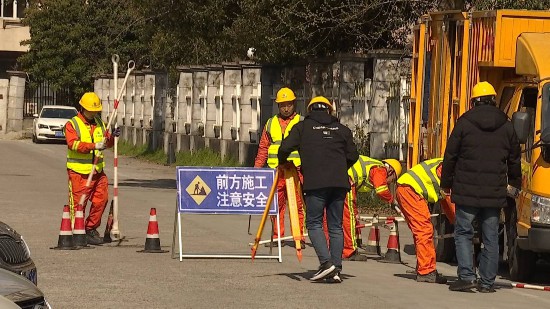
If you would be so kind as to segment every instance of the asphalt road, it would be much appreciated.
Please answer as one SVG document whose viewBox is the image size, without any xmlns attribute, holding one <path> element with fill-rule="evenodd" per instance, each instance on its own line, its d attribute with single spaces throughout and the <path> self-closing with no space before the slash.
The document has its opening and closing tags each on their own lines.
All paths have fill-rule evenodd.
<svg viewBox="0 0 550 309">
<path fill-rule="evenodd" d="M 62 208 L 67 199 L 67 177 L 65 167 L 65 146 L 58 144 L 33 144 L 28 140 L 2 140 L 0 144 L 0 157 L 2 161 L 0 173 L 0 197 L 1 220 L 9 224 L 24 236 L 28 243 L 38 270 L 38 284 L 54 308 L 343 308 L 355 307 L 380 308 L 549 308 L 550 296 L 547 292 L 523 289 L 502 288 L 493 294 L 449 292 L 447 285 L 416 283 L 412 274 L 406 273 L 415 267 L 414 251 L 402 252 L 402 258 L 407 265 L 379 263 L 373 260 L 365 262 L 344 262 L 343 284 L 312 283 L 307 280 L 318 266 L 313 247 L 308 247 L 304 252 L 303 262 L 299 263 L 292 247 L 283 247 L 283 263 L 272 260 L 261 260 L 185 259 L 181 262 L 171 258 L 171 253 L 157 254 L 138 253 L 144 246 L 150 207 L 157 207 L 161 242 L 164 249 L 171 249 L 176 197 L 175 169 L 123 157 L 119 159 L 120 213 L 120 231 L 129 240 L 116 247 L 104 246 L 89 250 L 59 251 L 49 249 L 57 244 Z M 222 253 L 249 254 L 248 243 L 254 238 L 247 233 L 248 216 L 184 215 L 183 220 L 183 250 L 187 253 Z M 412 240 L 408 229 L 404 225 L 401 229 L 401 247 L 411 248 Z M 456 266 L 439 264 L 438 269 L 451 279 L 456 279 Z M 107 152 L 108 176 L 112 180 L 112 152 Z M 254 234 L 260 218 L 254 216 L 252 230 Z M 387 232 L 382 232 L 382 244 L 387 242 Z M 510 282 L 500 276 L 496 279 L 503 283 Z M 103 233 L 107 212 L 99 232 Z M 261 246 L 259 254 L 269 253 Z"/>
</svg>

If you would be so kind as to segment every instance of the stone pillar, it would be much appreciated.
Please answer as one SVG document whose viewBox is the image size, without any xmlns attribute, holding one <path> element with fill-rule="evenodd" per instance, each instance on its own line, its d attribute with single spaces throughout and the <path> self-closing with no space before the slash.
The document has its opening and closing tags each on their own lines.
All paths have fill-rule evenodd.
<svg viewBox="0 0 550 309">
<path fill-rule="evenodd" d="M 261 85 L 260 81 L 261 73 L 261 66 L 250 62 L 242 62 L 242 81 L 241 104 L 241 141 L 248 142 L 258 143 L 261 135 L 261 123 L 260 119 L 261 107 Z"/>
<path fill-rule="evenodd" d="M 221 138 L 221 126 L 222 122 L 220 121 L 222 118 L 220 114 L 222 101 L 221 92 L 223 89 L 223 79 L 224 81 L 223 68 L 219 65 L 212 65 L 207 67 L 208 69 L 207 84 L 208 88 L 207 93 L 207 112 L 206 119 L 205 136 L 209 138 Z"/>
<path fill-rule="evenodd" d="M 277 103 L 275 103 L 275 97 L 276 93 L 279 89 L 281 82 L 281 74 L 282 68 L 278 66 L 263 66 L 261 69 L 261 105 L 260 127 L 262 131 L 268 119 L 272 117 L 278 110 Z"/>
<path fill-rule="evenodd" d="M 340 102 L 339 107 L 340 108 L 339 112 L 340 122 L 349 127 L 352 131 L 355 129 L 354 116 L 354 109 L 352 104 L 352 100 L 355 96 L 356 85 L 361 85 L 364 81 L 365 61 L 366 61 L 364 57 L 356 56 L 344 56 L 340 58 L 340 69 L 339 98 Z"/>
<path fill-rule="evenodd" d="M 130 128 L 135 125 L 134 114 L 136 95 L 136 78 L 135 74 L 131 74 L 128 78 L 125 91 L 124 92 L 125 94 L 123 98 L 124 100 L 124 108 L 121 112 L 123 126 Z M 123 139 L 127 140 L 129 139 L 129 135 L 125 135 Z M 125 130 L 128 132 L 129 130 Z"/>
<path fill-rule="evenodd" d="M 239 134 L 237 128 L 240 125 L 234 117 L 237 117 L 237 111 L 234 111 L 235 100 L 240 100 L 240 93 L 239 93 L 242 82 L 241 68 L 238 64 L 232 63 L 223 63 L 224 75 L 224 82 L 223 105 L 223 122 L 222 139 L 229 140 L 235 140 L 239 138 Z"/>
<path fill-rule="evenodd" d="M 23 127 L 23 119 L 24 99 L 26 76 L 26 72 L 14 71 L 7 71 L 10 79 L 9 86 L 8 94 L 7 111 L 7 122 L 6 126 L 7 128 L 6 132 L 18 132 L 22 133 Z"/>
<path fill-rule="evenodd" d="M 98 91 L 100 93 L 96 93 L 99 97 L 102 103 L 102 110 L 101 117 L 106 123 L 107 121 L 111 111 L 110 103 L 112 95 L 111 91 L 110 82 L 107 75 L 103 74 L 99 76 L 100 83 Z"/>
<path fill-rule="evenodd" d="M 373 158 L 386 158 L 385 145 L 389 140 L 388 99 L 390 96 L 390 87 L 391 83 L 399 82 L 400 80 L 398 69 L 399 60 L 394 58 L 386 58 L 383 54 L 375 56 L 373 87 L 373 96 L 371 112 L 370 130 L 371 134 L 370 143 L 370 153 Z"/>
<path fill-rule="evenodd" d="M 136 80 L 135 87 L 136 90 L 134 102 L 134 117 L 133 115 L 134 120 L 133 137 L 132 141 L 134 145 L 139 145 L 143 139 L 144 116 L 143 115 L 144 111 L 145 91 L 145 76 L 144 72 L 140 71 L 134 71 L 135 76 Z"/>
<path fill-rule="evenodd" d="M 7 119 L 8 103 L 9 83 L 9 79 L 0 79 L 0 133 L 6 134 L 7 130 Z"/>
<path fill-rule="evenodd" d="M 191 133 L 192 111 L 191 105 L 192 101 L 192 95 L 193 83 L 192 72 L 188 66 L 182 66 L 178 67 L 179 73 L 178 94 L 177 115 L 177 132 L 187 134 L 187 135 Z"/>
<path fill-rule="evenodd" d="M 283 87 L 289 87 L 295 93 L 296 97 L 296 110 L 299 114 L 304 115 L 306 114 L 306 106 L 310 99 L 311 92 L 309 88 L 306 84 L 306 68 L 305 64 L 300 64 L 289 67 L 285 67 L 283 70 L 282 75 L 281 85 L 275 85 L 274 94 L 275 97 L 278 90 Z M 278 109 L 275 105 L 276 110 L 273 114 L 278 113 Z"/>
<path fill-rule="evenodd" d="M 331 100 L 333 93 L 333 64 L 336 60 L 326 58 L 328 59 L 317 59 L 309 64 L 309 72 L 311 87 L 311 97 L 320 96 L 324 96 Z"/>
<path fill-rule="evenodd" d="M 205 114 L 207 103 L 206 105 L 207 89 L 207 72 L 205 66 L 191 66 L 193 82 L 192 95 L 192 117 L 191 134 L 198 136 L 204 136 L 205 131 L 206 119 L 206 112 Z"/>
<path fill-rule="evenodd" d="M 159 149 L 163 144 L 163 137 L 166 105 L 166 102 L 162 95 L 166 93 L 167 81 L 167 74 L 163 72 L 149 70 L 144 72 L 145 74 L 145 104 L 144 117 L 146 125 L 146 128 L 152 131 L 148 145 L 149 145 L 151 150 Z"/>
</svg>

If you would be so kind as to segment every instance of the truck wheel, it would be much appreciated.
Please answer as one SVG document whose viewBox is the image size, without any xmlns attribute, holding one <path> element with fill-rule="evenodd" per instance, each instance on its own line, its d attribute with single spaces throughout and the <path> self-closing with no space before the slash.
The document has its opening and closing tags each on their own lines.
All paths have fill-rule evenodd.
<svg viewBox="0 0 550 309">
<path fill-rule="evenodd" d="M 439 203 L 434 203 L 432 206 L 432 214 L 439 214 L 439 216 L 434 217 L 433 216 L 431 220 L 433 225 L 434 231 L 434 245 L 436 253 L 436 262 L 452 262 L 455 256 L 455 246 L 453 237 L 443 238 L 439 239 L 438 237 L 445 235 L 451 235 L 454 231 L 454 227 L 448 220 L 443 212 Z"/>
<path fill-rule="evenodd" d="M 536 264 L 536 259 L 537 257 L 535 253 L 530 251 L 521 249 L 518 245 L 517 238 L 517 229 L 516 225 L 517 221 L 517 216 L 515 208 L 511 213 L 510 227 L 508 235 L 509 237 L 508 260 L 509 268 L 510 280 L 524 282 L 529 280 L 533 274 Z"/>
</svg>

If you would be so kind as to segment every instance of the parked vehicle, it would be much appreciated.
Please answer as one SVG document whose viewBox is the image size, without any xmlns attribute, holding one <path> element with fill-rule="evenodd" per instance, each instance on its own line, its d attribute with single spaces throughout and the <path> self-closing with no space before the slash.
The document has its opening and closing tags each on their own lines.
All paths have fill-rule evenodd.
<svg viewBox="0 0 550 309">
<path fill-rule="evenodd" d="M 3 297 L 0 301 L 1 308 L 12 308 L 7 306 L 3 306 L 3 302 L 9 304 L 9 300 L 21 308 L 28 309 L 51 309 L 41 290 L 38 287 L 28 280 L 7 270 L 0 269 L 0 296 Z"/>
<path fill-rule="evenodd" d="M 30 251 L 22 236 L 19 234 L 12 228 L 6 224 L 0 221 L 0 268 L 2 268 L 23 276 L 35 284 L 37 284 L 37 269 L 30 255 Z"/>
<path fill-rule="evenodd" d="M 514 206 L 504 213 L 501 228 L 506 229 L 507 253 L 511 280 L 524 281 L 530 279 L 538 258 L 550 258 L 550 164 L 550 62 L 548 55 L 550 36 L 550 11 L 498 10 L 493 11 L 468 12 L 452 11 L 431 13 L 422 17 L 414 32 L 410 110 L 408 141 L 409 146 L 407 163 L 410 167 L 424 160 L 442 156 L 449 136 L 458 117 L 469 109 L 471 90 L 478 81 L 489 81 L 497 91 L 497 104 L 512 120 L 522 147 L 522 167 L 523 181 L 520 195 Z M 450 238 L 436 240 L 438 260 L 448 260 L 454 257 L 454 241 Z M 434 219 L 435 231 L 440 234 L 452 234 L 453 228 L 445 218 Z M 504 252 L 504 237 L 501 241 L 501 252 Z M 440 208 L 434 204 L 434 212 Z"/>
<path fill-rule="evenodd" d="M 77 115 L 77 111 L 73 106 L 50 105 L 44 105 L 39 115 L 38 114 L 32 115 L 36 118 L 33 121 L 33 134 L 32 139 L 34 143 L 37 143 L 49 140 L 56 140 L 61 141 L 65 139 L 63 129 L 68 120 Z"/>
</svg>

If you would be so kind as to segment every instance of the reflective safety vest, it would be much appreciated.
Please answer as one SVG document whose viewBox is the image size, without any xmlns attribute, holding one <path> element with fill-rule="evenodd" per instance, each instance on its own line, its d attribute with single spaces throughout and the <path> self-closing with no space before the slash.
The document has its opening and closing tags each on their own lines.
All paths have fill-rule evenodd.
<svg viewBox="0 0 550 309">
<path fill-rule="evenodd" d="M 360 155 L 358 160 L 353 166 L 348 169 L 348 174 L 352 179 L 358 192 L 371 192 L 374 188 L 373 184 L 369 181 L 369 177 L 370 171 L 373 167 L 384 167 L 384 162 L 365 156 Z M 387 189 L 387 185 L 385 188 L 380 188 L 383 190 Z M 377 194 L 379 190 L 377 187 Z"/>
<path fill-rule="evenodd" d="M 105 134 L 105 126 L 102 120 L 98 117 L 95 118 L 96 126 L 93 133 L 93 138 L 90 134 L 90 126 L 86 124 L 77 116 L 76 116 L 69 120 L 75 129 L 79 139 L 73 143 L 72 149 L 69 149 L 67 155 L 67 168 L 81 174 L 88 174 L 92 172 L 93 162 L 95 157 L 99 157 L 96 167 L 98 173 L 102 171 L 105 165 L 103 158 L 104 157 L 102 151 L 96 150 L 90 151 L 90 153 L 80 153 L 76 151 L 81 142 L 91 143 L 95 143 L 103 141 Z"/>
<path fill-rule="evenodd" d="M 440 191 L 440 179 L 437 175 L 437 167 L 442 163 L 443 159 L 441 158 L 434 158 L 436 159 L 427 160 L 414 166 L 400 177 L 397 181 L 398 184 L 405 184 L 411 186 L 415 191 L 417 193 L 430 203 L 434 203 L 438 201 L 442 198 Z"/>
<path fill-rule="evenodd" d="M 278 157 L 277 157 L 279 148 L 284 138 L 288 137 L 290 131 L 292 127 L 304 118 L 297 113 L 292 120 L 288 124 L 283 134 L 278 118 L 278 114 L 274 116 L 268 120 L 265 126 L 265 129 L 269 136 L 271 141 L 271 143 L 268 149 L 268 157 L 267 162 L 268 166 L 272 168 L 276 168 L 279 164 Z M 288 158 L 288 161 L 292 161 L 295 166 L 300 166 L 301 162 L 298 151 L 292 151 Z"/>
</svg>

